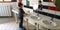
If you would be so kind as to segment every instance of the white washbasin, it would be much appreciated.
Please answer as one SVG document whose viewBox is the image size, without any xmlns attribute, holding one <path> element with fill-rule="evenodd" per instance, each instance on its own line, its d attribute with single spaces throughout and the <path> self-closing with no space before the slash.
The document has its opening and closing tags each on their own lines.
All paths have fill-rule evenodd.
<svg viewBox="0 0 60 30">
<path fill-rule="evenodd" d="M 57 26 L 57 23 L 50 20 L 40 20 L 40 24 L 41 26 L 49 29 L 53 28 Z"/>
<path fill-rule="evenodd" d="M 41 17 L 33 16 L 30 17 L 32 18 L 34 22 L 36 22 L 42 27 L 49 29 L 60 29 L 60 22 L 59 24 L 60 20 L 58 23 L 57 19 L 56 21 L 53 21 L 49 19 L 43 18 L 41 20 Z"/>
<path fill-rule="evenodd" d="M 40 17 L 36 16 L 31 16 L 32 19 L 36 20 L 40 20 Z"/>
</svg>

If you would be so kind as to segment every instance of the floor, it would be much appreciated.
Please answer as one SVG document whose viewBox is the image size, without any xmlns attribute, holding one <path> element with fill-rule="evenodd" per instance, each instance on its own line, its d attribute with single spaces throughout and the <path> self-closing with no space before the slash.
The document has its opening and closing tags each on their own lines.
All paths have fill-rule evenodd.
<svg viewBox="0 0 60 30">
<path fill-rule="evenodd" d="M 18 30 L 18 27 L 19 23 L 16 23 L 14 19 L 15 18 L 0 18 L 0 30 Z M 36 28 L 34 26 L 29 23 L 28 22 L 29 27 L 28 25 L 28 30 L 34 30 Z M 27 30 L 27 24 L 25 20 L 24 22 L 24 26 Z M 54 30 L 56 30 L 55 28 Z M 60 30 L 60 29 L 59 28 L 59 30 Z"/>
<path fill-rule="evenodd" d="M 0 30 L 18 30 L 18 24 L 20 23 L 16 23 L 14 19 L 15 18 L 0 18 Z M 29 28 L 28 26 L 29 30 L 33 30 L 35 27 L 30 24 L 29 23 Z M 26 22 L 24 20 L 24 26 L 26 27 Z M 31 27 L 32 27 L 32 28 L 31 29 Z M 27 29 L 28 28 L 26 28 L 26 29 Z"/>
</svg>

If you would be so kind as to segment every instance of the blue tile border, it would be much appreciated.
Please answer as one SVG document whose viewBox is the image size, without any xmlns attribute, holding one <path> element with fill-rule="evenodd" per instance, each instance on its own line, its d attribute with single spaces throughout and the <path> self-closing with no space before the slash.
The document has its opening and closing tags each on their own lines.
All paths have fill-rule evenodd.
<svg viewBox="0 0 60 30">
<path fill-rule="evenodd" d="M 37 13 L 47 16 L 52 17 L 58 19 L 60 19 L 60 16 L 48 13 L 40 11 L 34 10 L 32 10 L 36 13 Z"/>
<path fill-rule="evenodd" d="M 41 8 L 48 9 L 49 6 L 42 5 L 43 7 Z M 24 7 L 28 8 L 33 9 L 33 7 L 24 5 Z"/>
<path fill-rule="evenodd" d="M 42 0 L 45 2 L 49 2 L 49 0 Z"/>
<path fill-rule="evenodd" d="M 24 5 L 24 7 L 28 8 L 33 9 L 33 7 Z"/>
<path fill-rule="evenodd" d="M 46 6 L 42 5 L 44 9 L 48 9 L 49 7 L 50 6 Z"/>
</svg>

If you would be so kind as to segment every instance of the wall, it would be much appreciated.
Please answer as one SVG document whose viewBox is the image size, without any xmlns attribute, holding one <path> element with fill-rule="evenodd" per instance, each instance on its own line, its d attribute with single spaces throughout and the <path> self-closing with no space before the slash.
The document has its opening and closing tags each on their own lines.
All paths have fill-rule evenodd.
<svg viewBox="0 0 60 30">
<path fill-rule="evenodd" d="M 54 8 L 56 7 L 54 3 L 50 2 L 48 2 L 48 0 L 46 2 L 42 0 L 42 2 L 43 6 L 44 6 L 42 11 L 45 12 L 58 15 L 60 16 L 60 11 L 58 11 Z M 38 0 L 29 0 L 30 2 L 30 6 L 32 6 L 33 7 L 35 3 L 36 5 L 38 2 Z M 24 0 L 22 1 L 25 6 L 26 4 L 26 0 Z M 49 6 L 49 7 L 48 8 L 48 6 Z M 55 10 L 56 10 L 56 11 L 55 12 Z"/>
<path fill-rule="evenodd" d="M 18 2 L 11 2 L 11 6 L 13 9 L 18 7 Z"/>
<path fill-rule="evenodd" d="M 17 8 L 17 2 L 11 2 L 9 3 L 0 3 L 0 16 L 13 16 L 11 15 L 11 11 L 13 8 Z M 5 8 L 5 6 L 6 6 L 6 7 Z M 5 9 L 2 9 L 3 8 Z"/>
</svg>

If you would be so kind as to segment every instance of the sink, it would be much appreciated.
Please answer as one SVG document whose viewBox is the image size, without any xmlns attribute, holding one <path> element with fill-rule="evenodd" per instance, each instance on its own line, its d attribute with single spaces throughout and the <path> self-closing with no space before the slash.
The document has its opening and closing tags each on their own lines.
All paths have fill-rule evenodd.
<svg viewBox="0 0 60 30">
<path fill-rule="evenodd" d="M 46 25 L 50 26 L 51 27 L 55 27 L 56 25 L 56 23 L 50 20 L 43 20 L 42 22 Z"/>
<path fill-rule="evenodd" d="M 47 29 L 53 28 L 57 26 L 57 23 L 51 20 L 40 20 L 40 24 L 42 27 L 49 28 Z"/>
<path fill-rule="evenodd" d="M 40 20 L 40 17 L 36 16 L 31 16 L 32 19 L 36 20 Z"/>
<path fill-rule="evenodd" d="M 49 29 L 60 29 L 60 22 L 59 24 L 60 20 L 59 21 L 55 20 L 57 21 L 53 21 L 49 19 L 43 18 L 36 16 L 30 16 L 30 18 L 32 18 L 34 22 L 38 23 L 41 27 Z"/>
</svg>

